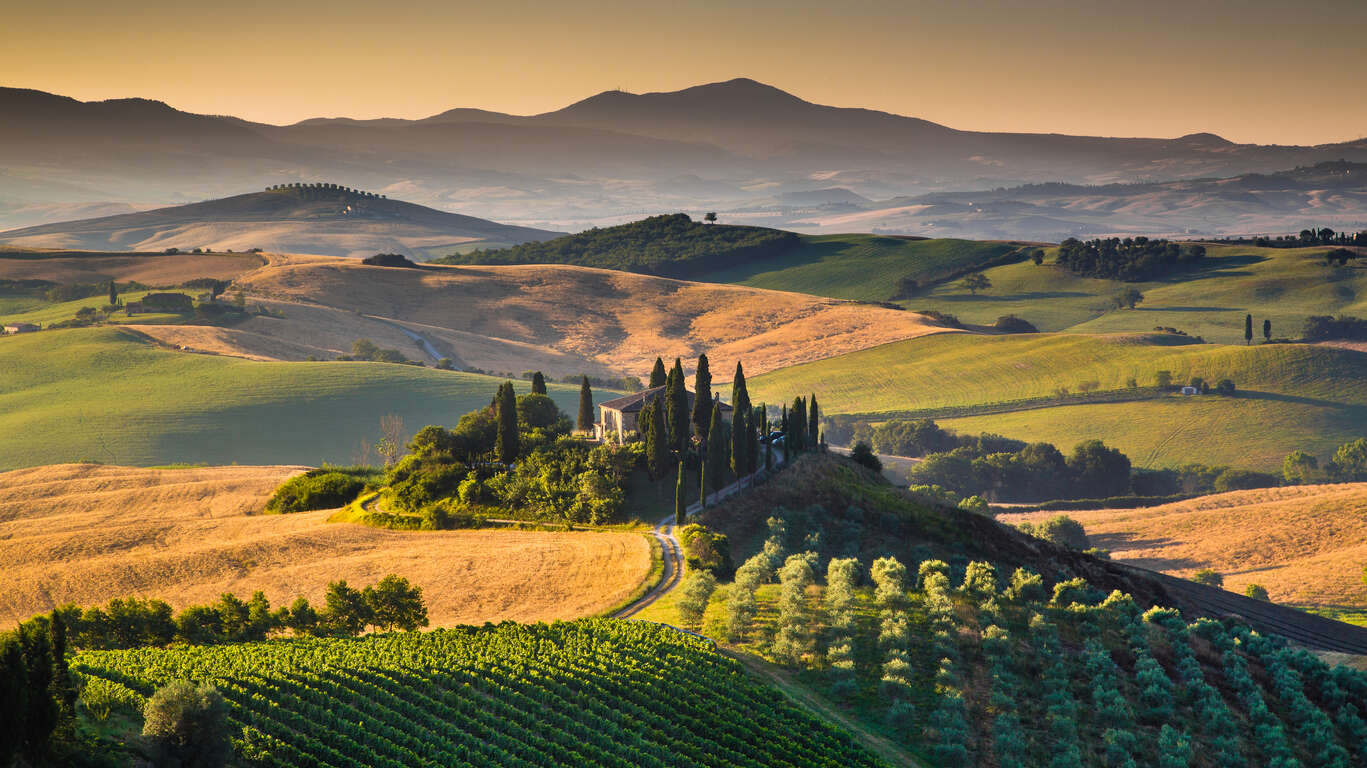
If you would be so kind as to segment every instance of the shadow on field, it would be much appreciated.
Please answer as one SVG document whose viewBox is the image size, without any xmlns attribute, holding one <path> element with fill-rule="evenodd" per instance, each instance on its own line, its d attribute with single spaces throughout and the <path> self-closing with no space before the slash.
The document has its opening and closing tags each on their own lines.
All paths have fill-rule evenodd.
<svg viewBox="0 0 1367 768">
<path fill-rule="evenodd" d="M 1143 538 L 1131 533 L 1117 532 L 1101 534 L 1088 534 L 1088 541 L 1092 546 L 1113 552 L 1132 550 L 1159 550 L 1175 543 L 1170 538 Z M 1145 557 L 1124 557 L 1127 564 L 1151 570 L 1160 571 L 1186 569 L 1196 567 L 1198 563 L 1184 558 Z"/>
</svg>

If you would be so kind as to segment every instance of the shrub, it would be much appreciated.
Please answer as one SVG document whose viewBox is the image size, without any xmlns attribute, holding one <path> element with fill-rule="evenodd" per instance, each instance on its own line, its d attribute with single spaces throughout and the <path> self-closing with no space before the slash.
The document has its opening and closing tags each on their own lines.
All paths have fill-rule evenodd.
<svg viewBox="0 0 1367 768">
<path fill-rule="evenodd" d="M 1017 527 L 1024 532 L 1035 537 L 1049 541 L 1057 545 L 1083 551 L 1088 548 L 1088 542 L 1085 530 L 1082 525 L 1066 515 L 1057 515 L 1037 524 L 1023 523 Z"/>
<path fill-rule="evenodd" d="M 1217 393 L 1223 396 L 1231 397 L 1236 394 L 1236 388 L 1235 383 L 1231 380 L 1226 378 L 1219 381 L 1215 389 Z"/>
<path fill-rule="evenodd" d="M 1202 569 L 1194 574 L 1191 580 L 1197 583 L 1213 587 L 1223 587 L 1223 576 L 1217 572 L 1211 569 Z"/>
<path fill-rule="evenodd" d="M 1015 315 L 1005 315 L 997 318 L 993 326 L 994 330 L 1003 333 L 1019 334 L 1020 333 L 1038 333 L 1038 328 L 1031 323 Z"/>
<path fill-rule="evenodd" d="M 143 734 L 154 754 L 153 765 L 170 767 L 193 766 L 197 768 L 214 768 L 227 765 L 232 753 L 227 704 L 216 688 L 206 684 L 196 685 L 186 680 L 174 680 L 155 692 L 145 705 Z"/>
<path fill-rule="evenodd" d="M 417 268 L 417 265 L 402 254 L 396 253 L 381 253 L 362 259 L 362 264 L 373 266 Z"/>
<path fill-rule="evenodd" d="M 349 503 L 356 498 L 365 487 L 365 483 L 354 475 L 324 468 L 309 471 L 288 480 L 279 487 L 266 505 L 266 511 L 273 513 L 290 513 L 337 507 Z"/>
<path fill-rule="evenodd" d="M 855 462 L 876 472 L 882 472 L 882 462 L 874 453 L 868 443 L 860 441 L 855 443 L 851 451 L 850 456 Z"/>
<path fill-rule="evenodd" d="M 1245 589 L 1245 596 L 1254 599 L 1266 602 L 1270 602 L 1270 597 L 1268 591 L 1264 586 L 1254 583 L 1249 583 Z"/>
</svg>

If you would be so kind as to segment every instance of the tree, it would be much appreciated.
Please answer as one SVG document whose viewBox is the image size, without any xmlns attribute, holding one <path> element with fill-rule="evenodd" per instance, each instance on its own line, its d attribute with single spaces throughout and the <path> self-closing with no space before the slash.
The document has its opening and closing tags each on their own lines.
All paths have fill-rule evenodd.
<svg viewBox="0 0 1367 768">
<path fill-rule="evenodd" d="M 716 224 L 718 217 L 716 212 L 707 212 L 704 216 L 704 221 L 709 224 Z"/>
<path fill-rule="evenodd" d="M 804 450 L 808 447 L 806 443 L 806 436 L 808 427 L 806 413 L 806 404 L 803 398 L 799 397 L 794 400 L 793 405 L 789 412 L 789 422 L 787 432 L 787 440 L 792 442 L 792 450 L 796 452 Z"/>
<path fill-rule="evenodd" d="M 681 453 L 687 445 L 691 434 L 690 425 L 691 412 L 689 408 L 685 378 L 680 359 L 676 358 L 674 365 L 671 369 L 666 383 L 665 398 L 665 413 L 670 447 Z M 694 395 L 700 397 L 702 393 Z"/>
<path fill-rule="evenodd" d="M 1245 589 L 1245 596 L 1257 600 L 1266 602 L 1270 602 L 1270 597 L 1268 591 L 1264 586 L 1254 583 L 1249 583 Z"/>
<path fill-rule="evenodd" d="M 539 370 L 533 373 L 531 381 L 531 392 L 534 394 L 547 395 L 547 386 L 543 375 Z"/>
<path fill-rule="evenodd" d="M 1172 386 L 1173 376 L 1171 372 L 1166 370 L 1161 370 L 1156 372 L 1155 385 L 1161 389 L 1166 389 Z"/>
<path fill-rule="evenodd" d="M 1231 397 L 1235 395 L 1236 391 L 1235 383 L 1230 379 L 1221 379 L 1215 388 L 1217 393 L 1223 396 Z"/>
<path fill-rule="evenodd" d="M 1035 249 L 1031 255 L 1031 259 L 1036 266 L 1042 265 L 1044 261 L 1045 255 L 1043 249 Z"/>
<path fill-rule="evenodd" d="M 144 707 L 143 737 L 147 739 L 155 755 L 153 765 L 170 767 L 193 766 L 197 768 L 216 768 L 227 764 L 232 755 L 232 744 L 229 726 L 227 704 L 216 688 L 207 684 L 197 685 L 182 679 L 170 682 L 156 691 Z"/>
<path fill-rule="evenodd" d="M 695 375 L 694 390 L 695 396 L 691 419 L 694 432 L 702 442 L 707 439 L 707 431 L 710 421 L 710 404 L 712 388 L 709 362 L 706 354 L 700 354 Z"/>
<path fill-rule="evenodd" d="M 751 465 L 750 437 L 752 426 L 751 421 L 753 414 L 742 364 L 738 362 L 733 380 L 732 393 L 733 420 L 732 424 L 731 467 L 738 480 L 754 471 L 755 467 Z"/>
<path fill-rule="evenodd" d="M 1265 319 L 1263 325 L 1263 335 L 1266 343 L 1271 341 L 1272 328 L 1270 319 Z"/>
<path fill-rule="evenodd" d="M 819 417 L 817 400 L 815 394 L 811 394 L 808 406 L 808 425 L 807 444 L 812 447 L 818 446 L 820 437 L 819 428 Z"/>
<path fill-rule="evenodd" d="M 118 305 L 117 291 L 115 282 L 112 279 L 109 284 L 108 295 L 109 301 L 109 305 L 113 307 Z"/>
<path fill-rule="evenodd" d="M 684 578 L 681 587 L 682 597 L 677 605 L 684 624 L 689 627 L 700 628 L 709 600 L 717 585 L 716 577 L 706 568 L 691 569 Z"/>
<path fill-rule="evenodd" d="M 371 617 L 370 610 L 361 591 L 350 588 L 344 579 L 329 584 L 325 594 L 324 621 L 333 631 L 349 635 L 358 635 L 370 622 Z"/>
<path fill-rule="evenodd" d="M 651 373 L 648 388 L 653 388 L 665 386 L 667 382 L 667 373 L 662 359 L 658 356 Z"/>
<path fill-rule="evenodd" d="M 980 272 L 976 272 L 968 275 L 961 281 L 961 286 L 970 291 L 975 297 L 978 290 L 985 290 L 991 287 L 991 281 L 986 275 Z"/>
<path fill-rule="evenodd" d="M 685 523 L 687 514 L 686 512 L 685 477 L 686 469 L 686 462 L 682 460 L 678 462 L 674 505 L 675 515 L 675 523 L 676 527 L 682 527 Z"/>
<path fill-rule="evenodd" d="M 516 396 L 512 381 L 507 381 L 501 385 L 498 393 L 496 414 L 498 427 L 495 446 L 499 461 L 505 465 L 512 465 L 518 457 L 520 445 Z"/>
<path fill-rule="evenodd" d="M 588 378 L 585 374 L 581 379 L 581 385 L 577 418 L 577 429 L 582 432 L 589 432 L 593 431 L 594 419 L 593 396 Z"/>
<path fill-rule="evenodd" d="M 394 413 L 385 413 L 380 420 L 381 440 L 376 444 L 376 449 L 385 460 L 385 466 L 387 467 L 393 464 L 401 453 L 403 444 L 404 423 L 402 417 Z"/>
<path fill-rule="evenodd" d="M 1244 336 L 1246 341 L 1246 345 L 1250 344 L 1253 337 L 1253 320 L 1251 314 L 1246 314 Z"/>
<path fill-rule="evenodd" d="M 1303 484 L 1312 482 L 1317 475 L 1318 467 L 1318 461 L 1316 457 L 1298 449 L 1288 454 L 1285 458 L 1283 464 L 1283 478 L 1287 484 Z"/>
<path fill-rule="evenodd" d="M 1339 447 L 1330 463 L 1329 472 L 1336 479 L 1344 481 L 1359 481 L 1367 479 L 1367 438 L 1360 438 Z"/>
<path fill-rule="evenodd" d="M 1139 304 L 1143 302 L 1145 297 L 1139 290 L 1133 287 L 1129 287 L 1116 294 L 1113 298 L 1113 302 L 1117 308 L 1124 308 L 1133 309 Z"/>
<path fill-rule="evenodd" d="M 638 417 L 638 427 L 644 444 L 648 470 L 652 478 L 657 479 L 661 478 L 668 467 L 670 452 L 670 447 L 661 398 L 657 397 L 645 405 Z"/>
<path fill-rule="evenodd" d="M 376 584 L 365 588 L 361 594 L 371 615 L 370 622 L 383 631 L 414 631 L 419 627 L 428 625 L 427 611 L 423 601 L 421 587 L 412 586 L 407 579 L 390 573 Z"/>
<path fill-rule="evenodd" d="M 1106 446 L 1099 440 L 1090 440 L 1077 444 L 1067 462 L 1068 469 L 1074 474 L 1080 492 L 1087 498 L 1102 498 L 1123 494 L 1130 486 L 1131 461 L 1122 453 Z"/>
<path fill-rule="evenodd" d="M 709 432 L 709 437 L 705 457 L 707 472 L 707 479 L 713 492 L 718 491 L 725 485 L 725 469 L 727 465 L 727 449 L 725 432 L 722 426 L 722 419 L 720 403 L 714 400 Z"/>
</svg>

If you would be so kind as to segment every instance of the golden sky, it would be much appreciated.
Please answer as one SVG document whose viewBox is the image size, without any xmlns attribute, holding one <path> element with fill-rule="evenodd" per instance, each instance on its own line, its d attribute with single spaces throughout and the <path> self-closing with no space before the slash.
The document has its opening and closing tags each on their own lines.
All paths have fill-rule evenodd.
<svg viewBox="0 0 1367 768">
<path fill-rule="evenodd" d="M 0 85 L 41 89 L 87 100 L 132 96 L 160 99 L 180 109 L 282 124 L 316 116 L 421 117 L 459 106 L 525 114 L 552 110 L 603 90 L 658 91 L 745 75 L 819 103 L 874 108 L 923 118 L 961 129 L 1166 137 L 1207 130 L 1240 142 L 1309 144 L 1367 137 L 1367 58 L 1360 43 L 1367 26 L 1367 0 L 1036 0 L 787 0 L 673 2 L 598 0 L 570 4 L 519 0 L 358 0 L 241 2 L 48 0 L 7 4 L 0 27 Z"/>
</svg>

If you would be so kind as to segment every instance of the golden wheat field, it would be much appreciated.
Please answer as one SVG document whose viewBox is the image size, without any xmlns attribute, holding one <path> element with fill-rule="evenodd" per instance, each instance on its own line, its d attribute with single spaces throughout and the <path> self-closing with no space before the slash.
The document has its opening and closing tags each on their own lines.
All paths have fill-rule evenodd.
<svg viewBox="0 0 1367 768">
<path fill-rule="evenodd" d="M 635 533 L 551 532 L 501 530 L 400 532 L 326 521 L 330 511 L 288 515 L 260 514 L 274 486 L 302 468 L 277 466 L 150 469 L 84 464 L 65 464 L 0 473 L 0 605 L 0 622 L 11 623 L 68 602 L 90 605 L 129 595 L 162 598 L 176 608 L 213 601 L 226 590 L 244 598 L 259 588 L 275 606 L 301 595 L 319 602 L 329 581 L 344 578 L 354 586 L 369 584 L 389 573 L 401 574 L 423 588 L 432 626 L 511 620 L 524 622 L 572 618 L 599 613 L 628 598 L 646 576 L 652 560 L 647 539 Z"/>
<path fill-rule="evenodd" d="M 430 265 L 422 269 L 369 267 L 353 259 L 319 256 L 270 256 L 270 265 L 237 278 L 251 303 L 277 310 L 276 317 L 256 317 L 213 339 L 184 340 L 176 329 L 146 329 L 162 341 L 223 354 L 300 359 L 303 351 L 327 358 L 347 350 L 360 335 L 421 358 L 410 333 L 418 333 L 459 364 L 503 372 L 537 368 L 556 375 L 581 372 L 647 375 L 656 356 L 692 359 L 706 351 L 719 378 L 727 378 L 738 360 L 755 373 L 944 330 L 917 314 L 855 302 L 744 287 L 690 282 L 616 271 L 557 265 L 463 267 Z"/>
<path fill-rule="evenodd" d="M 1310 605 L 1367 606 L 1367 587 L 1361 580 L 1367 557 L 1367 483 L 1283 487 L 1223 493 L 1146 509 L 1071 511 L 1065 513 L 1083 525 L 1093 546 L 1110 550 L 1113 559 L 1187 578 L 1206 567 L 1223 575 L 1225 589 L 1241 593 L 1250 582 L 1264 585 L 1275 602 Z M 999 521 L 1010 523 L 1048 518 L 1057 511 L 999 515 Z"/>
</svg>

